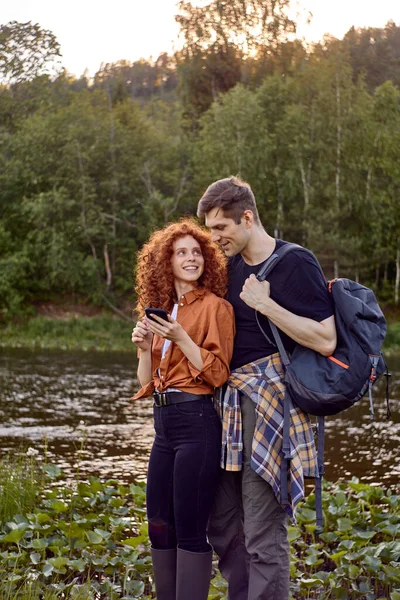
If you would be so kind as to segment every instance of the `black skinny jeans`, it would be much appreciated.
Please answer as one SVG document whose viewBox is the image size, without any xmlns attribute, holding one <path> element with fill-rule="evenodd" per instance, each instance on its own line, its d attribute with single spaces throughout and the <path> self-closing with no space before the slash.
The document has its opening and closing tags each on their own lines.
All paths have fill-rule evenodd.
<svg viewBox="0 0 400 600">
<path fill-rule="evenodd" d="M 210 548 L 207 541 L 206 530 L 216 491 L 219 475 L 219 467 L 221 448 L 221 422 L 209 398 L 160 407 L 154 407 L 155 439 L 151 452 L 148 471 L 147 492 L 147 510 L 149 538 L 154 549 L 171 549 L 176 547 L 193 552 L 207 552 Z"/>
</svg>

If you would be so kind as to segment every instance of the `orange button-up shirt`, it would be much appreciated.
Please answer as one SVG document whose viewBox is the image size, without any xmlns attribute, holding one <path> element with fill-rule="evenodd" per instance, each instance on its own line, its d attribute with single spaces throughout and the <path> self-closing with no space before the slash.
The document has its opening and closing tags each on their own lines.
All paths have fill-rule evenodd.
<svg viewBox="0 0 400 600">
<path fill-rule="evenodd" d="M 175 388 L 181 391 L 196 394 L 212 394 L 215 388 L 225 384 L 230 374 L 229 366 L 232 355 L 235 330 L 233 307 L 225 300 L 202 288 L 198 288 L 187 293 L 179 298 L 177 320 L 189 335 L 196 345 L 200 347 L 203 365 L 201 370 L 197 369 L 187 358 L 176 344 L 172 342 L 167 350 L 165 357 L 161 359 L 164 339 L 154 334 L 152 346 L 152 362 L 153 380 L 143 387 L 139 391 L 132 399 L 136 399 L 151 396 L 156 389 L 161 392 L 169 388 Z"/>
</svg>

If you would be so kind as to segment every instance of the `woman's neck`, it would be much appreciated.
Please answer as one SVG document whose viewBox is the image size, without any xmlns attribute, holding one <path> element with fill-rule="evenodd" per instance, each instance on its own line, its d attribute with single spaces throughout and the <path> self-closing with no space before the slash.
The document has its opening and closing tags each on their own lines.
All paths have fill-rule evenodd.
<svg viewBox="0 0 400 600">
<path fill-rule="evenodd" d="M 178 299 L 185 294 L 197 288 L 197 284 L 181 282 L 182 281 L 175 281 L 174 285 L 177 299 Z"/>
</svg>

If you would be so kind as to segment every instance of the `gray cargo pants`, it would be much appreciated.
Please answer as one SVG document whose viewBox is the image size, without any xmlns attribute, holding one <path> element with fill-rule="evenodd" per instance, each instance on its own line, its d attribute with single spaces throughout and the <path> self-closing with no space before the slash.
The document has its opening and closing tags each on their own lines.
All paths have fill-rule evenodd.
<svg viewBox="0 0 400 600">
<path fill-rule="evenodd" d="M 276 500 L 270 485 L 254 472 L 250 465 L 251 449 L 256 420 L 255 415 L 255 406 L 250 398 L 240 395 L 243 431 L 243 466 L 241 472 L 221 471 L 221 479 L 209 523 L 208 534 L 209 540 L 219 557 L 219 567 L 222 574 L 228 582 L 228 600 L 289 600 L 289 545 L 287 535 L 287 515 Z"/>
</svg>

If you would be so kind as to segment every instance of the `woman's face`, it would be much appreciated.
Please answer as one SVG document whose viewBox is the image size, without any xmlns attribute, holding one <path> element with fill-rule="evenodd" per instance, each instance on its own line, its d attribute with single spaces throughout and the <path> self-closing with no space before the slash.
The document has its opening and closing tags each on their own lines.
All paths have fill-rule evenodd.
<svg viewBox="0 0 400 600">
<path fill-rule="evenodd" d="M 192 236 L 187 235 L 176 240 L 173 245 L 173 253 L 171 261 L 173 273 L 175 280 L 185 284 L 196 283 L 204 271 L 204 260 L 200 245 Z"/>
</svg>

